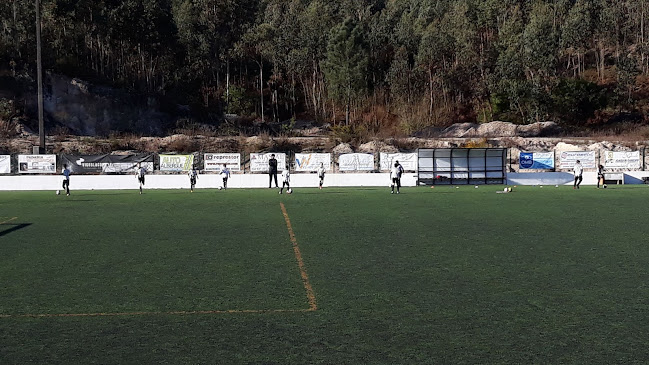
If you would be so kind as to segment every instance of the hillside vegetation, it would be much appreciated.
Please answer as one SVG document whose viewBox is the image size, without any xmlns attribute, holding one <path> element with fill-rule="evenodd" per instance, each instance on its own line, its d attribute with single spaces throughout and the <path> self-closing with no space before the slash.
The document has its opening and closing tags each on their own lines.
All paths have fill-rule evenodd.
<svg viewBox="0 0 649 365">
<path fill-rule="evenodd" d="M 221 128 L 223 134 L 240 134 L 241 123 L 284 123 L 283 130 L 291 130 L 290 120 L 304 119 L 333 124 L 334 132 L 342 134 L 383 136 L 399 134 L 408 135 L 433 127 L 444 127 L 456 122 L 479 122 L 502 120 L 522 124 L 550 120 L 558 122 L 568 131 L 609 128 L 613 131 L 646 123 L 649 88 L 649 39 L 646 28 L 649 17 L 649 0 L 195 0 L 42 0 L 44 68 L 52 72 L 128 91 L 133 94 L 157 97 L 168 113 L 185 123 L 199 123 Z M 0 120 L 28 112 L 21 101 L 33 87 L 35 60 L 34 2 L 30 0 L 6 0 L 0 2 Z M 224 114 L 238 114 L 238 123 L 224 123 Z"/>
</svg>

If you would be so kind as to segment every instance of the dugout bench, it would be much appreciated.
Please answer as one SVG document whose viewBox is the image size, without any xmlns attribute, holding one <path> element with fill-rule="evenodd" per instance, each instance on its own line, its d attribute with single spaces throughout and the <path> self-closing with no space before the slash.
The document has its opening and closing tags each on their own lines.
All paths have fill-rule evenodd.
<svg viewBox="0 0 649 365">
<path fill-rule="evenodd" d="M 624 173 L 620 172 L 613 172 L 609 173 L 604 173 L 604 184 L 624 184 Z"/>
</svg>

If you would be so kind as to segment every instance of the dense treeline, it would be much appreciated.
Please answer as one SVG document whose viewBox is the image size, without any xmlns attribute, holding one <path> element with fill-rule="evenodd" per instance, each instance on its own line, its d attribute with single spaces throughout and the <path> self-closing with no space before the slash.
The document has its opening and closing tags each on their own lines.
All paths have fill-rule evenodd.
<svg viewBox="0 0 649 365">
<path fill-rule="evenodd" d="M 276 122 L 306 115 L 319 121 L 336 121 L 368 129 L 397 128 L 409 133 L 431 125 L 444 125 L 459 121 L 486 121 L 497 119 L 523 123 L 552 119 L 575 125 L 606 122 L 623 113 L 642 116 L 649 64 L 649 36 L 646 23 L 649 18 L 649 0 L 42 0 L 45 67 L 54 71 L 108 83 L 140 92 L 162 95 L 179 104 L 189 104 L 201 121 L 217 121 L 225 111 Z M 3 0 L 0 4 L 0 67 L 16 76 L 33 74 L 35 54 L 34 0 Z"/>
</svg>

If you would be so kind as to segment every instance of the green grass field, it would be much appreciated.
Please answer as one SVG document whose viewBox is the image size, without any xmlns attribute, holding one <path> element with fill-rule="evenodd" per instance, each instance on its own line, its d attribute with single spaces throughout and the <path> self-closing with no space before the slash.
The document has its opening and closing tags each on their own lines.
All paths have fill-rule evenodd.
<svg viewBox="0 0 649 365">
<path fill-rule="evenodd" d="M 510 194 L 496 194 L 499 186 L 466 187 L 404 188 L 401 195 L 390 195 L 388 189 L 297 189 L 293 195 L 278 195 L 276 190 L 147 191 L 141 196 L 133 191 L 73 191 L 71 197 L 57 196 L 52 192 L 0 192 L 0 364 L 81 364 L 487 364 L 545 364 L 568 363 L 595 364 L 645 363 L 649 356 L 649 188 L 645 186 L 612 187 L 603 191 L 587 186 L 576 192 L 571 187 L 520 187 Z"/>
</svg>

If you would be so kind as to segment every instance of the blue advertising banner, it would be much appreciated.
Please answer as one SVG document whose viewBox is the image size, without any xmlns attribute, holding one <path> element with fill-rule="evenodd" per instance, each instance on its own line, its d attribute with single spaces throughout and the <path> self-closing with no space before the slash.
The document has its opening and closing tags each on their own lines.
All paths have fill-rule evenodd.
<svg viewBox="0 0 649 365">
<path fill-rule="evenodd" d="M 520 169 L 544 169 L 546 170 L 555 168 L 554 157 L 554 152 L 521 152 L 520 154 L 519 165 Z"/>
</svg>

